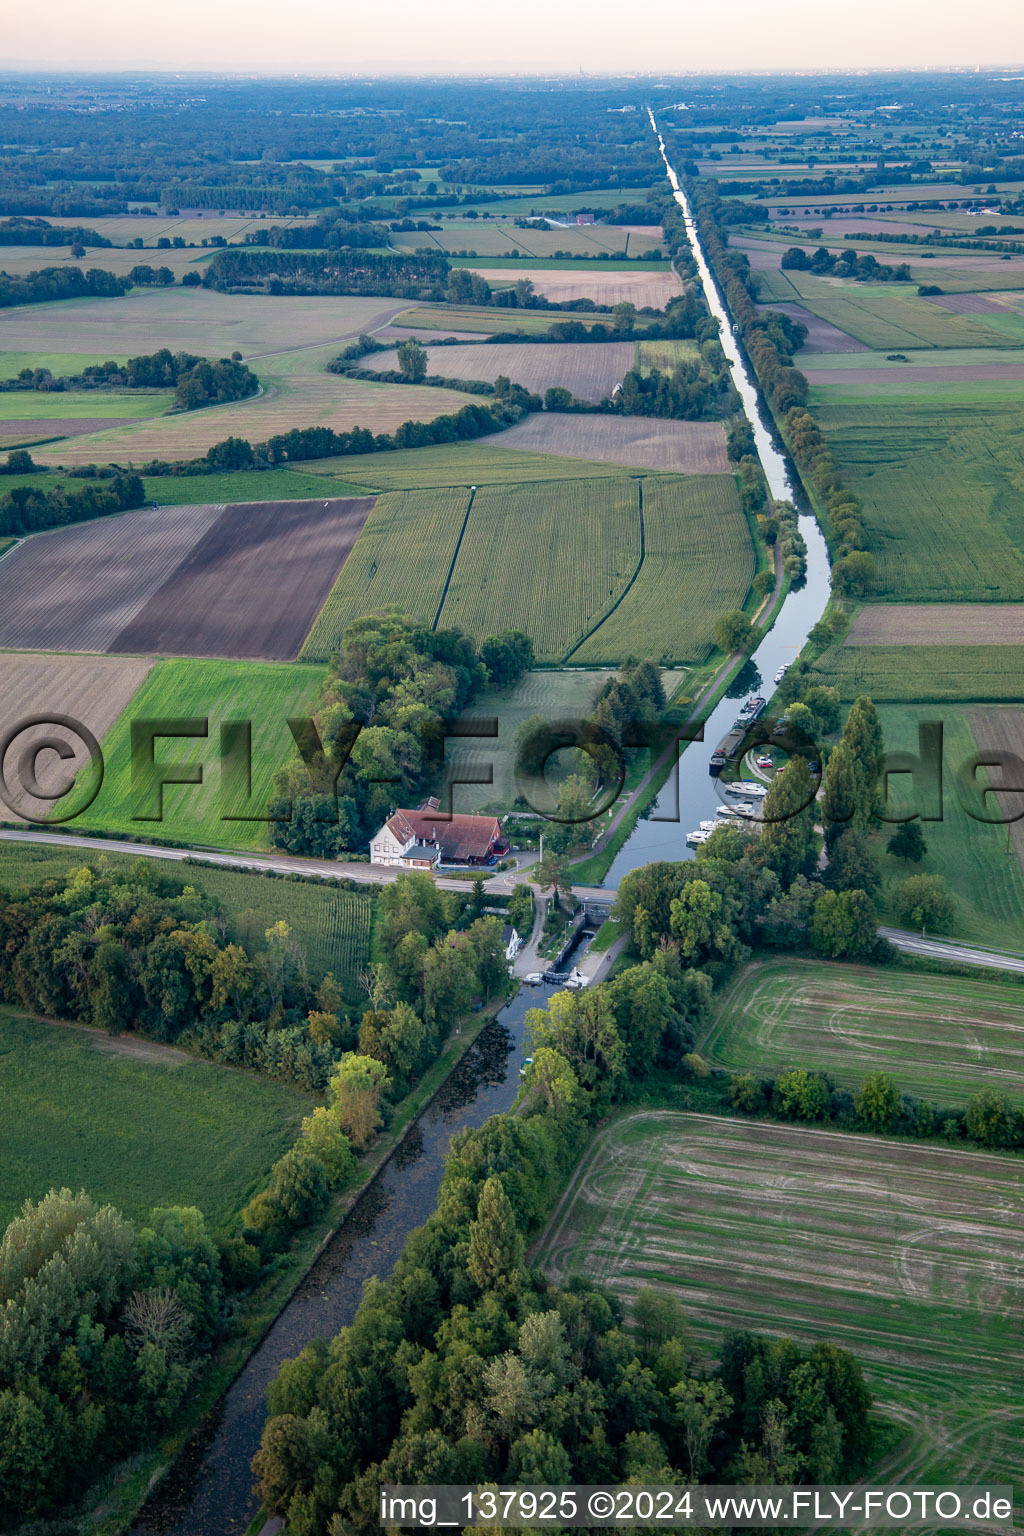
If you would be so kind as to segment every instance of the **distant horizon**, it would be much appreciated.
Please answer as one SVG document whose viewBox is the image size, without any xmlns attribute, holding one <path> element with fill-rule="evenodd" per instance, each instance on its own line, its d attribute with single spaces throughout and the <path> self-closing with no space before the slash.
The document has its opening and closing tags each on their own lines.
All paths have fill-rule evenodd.
<svg viewBox="0 0 1024 1536">
<path fill-rule="evenodd" d="M 292 65 L 284 69 L 240 64 L 171 64 L 141 61 L 76 63 L 43 59 L 5 60 L 0 67 L 0 77 L 54 74 L 63 78 L 92 77 L 97 75 L 259 79 L 264 81 L 307 80 L 399 80 L 403 79 L 558 80 L 589 79 L 615 81 L 729 77 L 770 78 L 928 74 L 998 75 L 1007 70 L 1024 70 L 1024 54 L 1021 59 L 995 63 L 897 62 L 873 65 L 802 64 L 762 66 L 709 66 L 672 69 L 559 67 L 503 70 L 468 65 L 464 68 L 357 66 Z"/>
<path fill-rule="evenodd" d="M 855 15 L 825 16 L 816 0 L 784 0 L 772 10 L 769 28 L 759 0 L 735 0 L 728 13 L 700 11 L 684 15 L 671 0 L 651 0 L 634 21 L 608 0 L 520 0 L 514 16 L 455 0 L 441 10 L 426 10 L 415 0 L 392 0 L 386 13 L 349 6 L 341 16 L 330 0 L 294 0 L 286 15 L 228 0 L 211 9 L 205 0 L 182 0 L 170 11 L 141 12 L 127 0 L 101 0 L 86 9 L 68 0 L 57 0 L 42 10 L 21 7 L 8 19 L 4 69 L 10 72 L 227 73 L 265 77 L 333 75 L 562 78 L 582 72 L 596 76 L 817 73 L 998 70 L 1018 67 L 1001 60 L 1024 59 L 1024 9 L 1010 0 L 978 0 L 968 11 L 951 0 L 913 0 L 895 8 L 888 0 L 864 0 Z"/>
</svg>

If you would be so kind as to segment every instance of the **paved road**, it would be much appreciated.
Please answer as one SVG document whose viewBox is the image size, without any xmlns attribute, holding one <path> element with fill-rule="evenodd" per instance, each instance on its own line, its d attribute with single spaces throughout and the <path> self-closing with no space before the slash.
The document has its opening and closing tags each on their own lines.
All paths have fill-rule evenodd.
<svg viewBox="0 0 1024 1536">
<path fill-rule="evenodd" d="M 1015 955 L 945 940 L 931 939 L 907 931 L 881 926 L 878 933 L 901 951 L 930 958 L 960 962 L 983 967 L 1024 973 L 1024 955 Z"/>
<path fill-rule="evenodd" d="M 70 834 L 0 829 L 0 840 L 77 848 L 89 853 L 108 852 L 134 857 L 145 856 L 179 863 L 191 858 L 229 868 L 293 873 L 372 884 L 392 883 L 401 871 L 362 863 L 342 863 L 264 853 L 235 853 L 203 848 L 182 849 Z M 989 968 L 1024 973 L 1024 954 L 1013 954 L 946 940 L 931 939 L 903 930 L 882 926 L 878 932 L 903 952 Z M 496 895 L 508 895 L 513 885 L 529 873 L 525 869 L 490 876 L 485 882 L 485 890 Z M 616 893 L 606 887 L 573 886 L 573 894 L 580 900 L 589 898 L 611 903 Z M 439 888 L 467 891 L 467 880 L 435 875 Z"/>
</svg>

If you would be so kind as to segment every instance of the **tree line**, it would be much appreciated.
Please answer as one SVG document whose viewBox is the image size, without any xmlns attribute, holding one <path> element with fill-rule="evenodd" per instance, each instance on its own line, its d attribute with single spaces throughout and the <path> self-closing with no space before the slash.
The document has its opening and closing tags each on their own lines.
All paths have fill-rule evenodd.
<svg viewBox="0 0 1024 1536">
<path fill-rule="evenodd" d="M 817 247 L 811 255 L 802 247 L 790 247 L 781 258 L 781 269 L 806 271 L 816 275 L 831 275 L 863 282 L 908 282 L 912 280 L 909 266 L 905 263 L 895 266 L 881 263 L 870 253 L 859 255 L 851 249 L 838 253 L 829 252 L 825 247 Z"/>
<path fill-rule="evenodd" d="M 350 248 L 320 252 L 285 250 L 256 250 L 234 246 L 219 250 L 206 269 L 202 285 L 225 293 L 261 289 L 270 294 L 364 294 L 430 300 L 443 300 L 450 267 L 446 257 L 440 252 L 411 255 L 373 253 Z"/>
<path fill-rule="evenodd" d="M 786 442 L 799 469 L 810 482 L 824 506 L 827 529 L 833 540 L 832 585 L 839 591 L 859 595 L 870 589 L 877 572 L 876 562 L 867 550 L 862 503 L 841 484 L 835 460 L 807 404 L 808 388 L 806 377 L 793 365 L 793 355 L 806 337 L 806 327 L 777 312 L 759 310 L 755 302 L 757 282 L 745 255 L 729 250 L 719 221 L 723 205 L 715 185 L 702 184 L 688 176 L 686 187 L 709 261 L 723 289 L 732 316 L 768 400 L 781 418 Z"/>
<path fill-rule="evenodd" d="M 142 479 L 134 473 L 117 473 L 103 481 L 102 485 L 89 485 L 76 492 L 69 492 L 60 487 L 44 490 L 29 486 L 16 487 L 0 496 L 0 537 L 20 536 L 141 507 L 146 502 Z M 28 453 L 15 451 L 9 455 L 8 466 L 10 472 L 35 468 Z"/>
<path fill-rule="evenodd" d="M 176 389 L 175 406 L 183 410 L 245 398 L 257 392 L 260 380 L 241 361 L 241 354 L 213 362 L 185 352 L 172 353 L 167 347 L 153 353 L 131 358 L 123 365 L 112 361 L 89 365 L 78 375 L 54 375 L 48 367 L 24 368 L 12 379 L 0 381 L 0 392 L 36 390 L 44 393 L 96 389 Z"/>
<path fill-rule="evenodd" d="M 0 245 L 65 246 L 112 247 L 112 241 L 91 228 L 80 226 L 52 225 L 47 218 L 16 216 L 0 220 Z"/>
<path fill-rule="evenodd" d="M 85 297 L 120 297 L 133 286 L 131 278 L 93 268 L 84 273 L 78 266 L 45 268 L 19 276 L 0 273 L 0 307 L 5 307 Z"/>
</svg>

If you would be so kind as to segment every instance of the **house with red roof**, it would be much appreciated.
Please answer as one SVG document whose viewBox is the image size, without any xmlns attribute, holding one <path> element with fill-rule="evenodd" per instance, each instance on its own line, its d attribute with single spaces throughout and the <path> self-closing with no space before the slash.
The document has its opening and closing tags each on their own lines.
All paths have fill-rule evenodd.
<svg viewBox="0 0 1024 1536">
<path fill-rule="evenodd" d="M 442 812 L 437 798 L 425 800 L 416 810 L 396 809 L 370 841 L 370 864 L 409 869 L 430 869 L 440 865 L 487 866 L 509 850 L 508 840 L 503 836 L 499 820 L 493 816 L 479 816 Z"/>
</svg>

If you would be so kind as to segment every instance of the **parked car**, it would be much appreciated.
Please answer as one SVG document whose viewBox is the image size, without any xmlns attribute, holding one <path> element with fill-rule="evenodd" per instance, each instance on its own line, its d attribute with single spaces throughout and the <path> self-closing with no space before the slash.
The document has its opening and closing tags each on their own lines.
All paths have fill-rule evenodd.
<svg viewBox="0 0 1024 1536">
<path fill-rule="evenodd" d="M 759 769 L 771 770 L 774 766 L 773 758 L 767 755 L 763 755 L 757 758 L 756 764 Z"/>
</svg>

